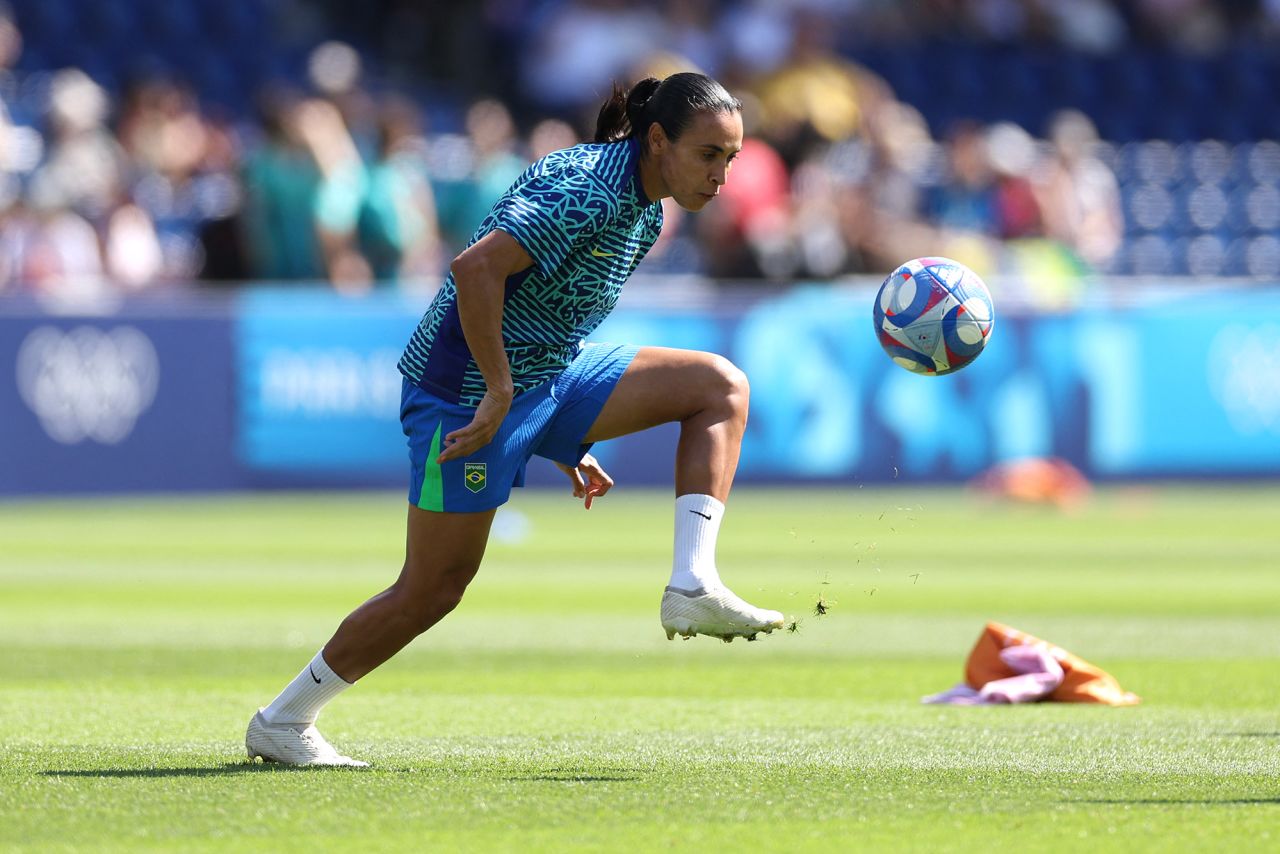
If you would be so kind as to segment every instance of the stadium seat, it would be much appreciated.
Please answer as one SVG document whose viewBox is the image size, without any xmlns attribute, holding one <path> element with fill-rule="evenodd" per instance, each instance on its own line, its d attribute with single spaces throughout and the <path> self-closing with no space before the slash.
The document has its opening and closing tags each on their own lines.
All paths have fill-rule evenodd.
<svg viewBox="0 0 1280 854">
<path fill-rule="evenodd" d="M 1273 234 L 1267 234 L 1249 240 L 1245 248 L 1245 260 L 1246 274 L 1257 278 L 1280 278 L 1280 238 Z"/>
<path fill-rule="evenodd" d="M 1274 140 L 1266 139 L 1250 147 L 1248 154 L 1248 165 L 1249 173 L 1256 182 L 1263 183 L 1280 183 L 1280 143 Z"/>
</svg>

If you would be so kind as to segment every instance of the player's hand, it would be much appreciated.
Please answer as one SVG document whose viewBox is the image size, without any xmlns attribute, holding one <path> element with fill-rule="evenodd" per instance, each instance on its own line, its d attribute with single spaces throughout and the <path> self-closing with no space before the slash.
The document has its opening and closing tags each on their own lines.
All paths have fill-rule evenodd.
<svg viewBox="0 0 1280 854">
<path fill-rule="evenodd" d="M 496 434 L 511 407 L 511 398 L 498 396 L 487 391 L 469 424 L 446 435 L 443 441 L 444 449 L 437 459 L 438 464 L 468 456 L 488 444 Z"/>
<path fill-rule="evenodd" d="M 586 454 L 576 468 L 558 463 L 555 464 L 569 477 L 573 487 L 574 498 L 583 498 L 585 509 L 589 510 L 594 498 L 605 495 L 615 483 L 592 455 Z"/>
</svg>

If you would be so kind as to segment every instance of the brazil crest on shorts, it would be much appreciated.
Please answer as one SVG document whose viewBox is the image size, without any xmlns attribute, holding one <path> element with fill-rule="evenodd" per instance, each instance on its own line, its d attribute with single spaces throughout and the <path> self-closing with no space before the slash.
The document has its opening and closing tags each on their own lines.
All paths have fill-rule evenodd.
<svg viewBox="0 0 1280 854">
<path fill-rule="evenodd" d="M 485 488 L 487 476 L 487 463 L 466 463 L 464 467 L 464 481 L 467 489 L 473 493 L 478 493 Z"/>
</svg>

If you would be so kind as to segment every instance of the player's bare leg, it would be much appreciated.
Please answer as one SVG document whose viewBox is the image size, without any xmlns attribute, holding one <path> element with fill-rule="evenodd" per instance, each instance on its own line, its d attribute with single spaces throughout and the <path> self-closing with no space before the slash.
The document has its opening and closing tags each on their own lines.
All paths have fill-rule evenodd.
<svg viewBox="0 0 1280 854">
<path fill-rule="evenodd" d="M 458 605 L 466 588 L 474 577 L 482 560 L 495 510 L 473 513 L 435 513 L 410 506 L 405 564 L 397 581 L 384 591 L 369 599 L 346 618 L 324 648 L 323 654 L 330 667 L 346 681 L 354 682 L 390 658 L 412 640 L 437 623 Z"/>
<path fill-rule="evenodd" d="M 700 493 L 710 495 L 722 502 L 727 499 L 736 471 L 749 403 L 749 387 L 745 375 L 725 358 L 709 353 L 665 348 L 649 347 L 641 348 L 613 390 L 584 441 L 597 442 L 637 432 L 665 423 L 682 423 L 676 460 L 676 494 L 680 495 Z"/>
<path fill-rule="evenodd" d="M 454 609 L 480 566 L 495 510 L 465 514 L 428 512 L 410 505 L 405 565 L 395 583 L 360 606 L 344 620 L 327 645 L 272 703 L 254 716 L 245 735 L 248 755 L 294 765 L 366 765 L 339 754 L 315 729 L 314 723 L 322 707 L 357 680 L 376 668 Z"/>
<path fill-rule="evenodd" d="M 749 407 L 749 387 L 745 375 L 725 358 L 709 353 L 661 348 L 642 348 L 617 384 L 584 441 L 595 442 L 633 433 L 664 423 L 680 422 L 681 428 L 676 458 L 675 554 L 671 581 L 664 592 L 661 613 L 667 636 L 709 634 L 728 641 L 737 636 L 753 637 L 783 625 L 782 613 L 752 606 L 732 593 L 720 580 L 714 558 L 715 541 L 736 470 Z"/>
</svg>

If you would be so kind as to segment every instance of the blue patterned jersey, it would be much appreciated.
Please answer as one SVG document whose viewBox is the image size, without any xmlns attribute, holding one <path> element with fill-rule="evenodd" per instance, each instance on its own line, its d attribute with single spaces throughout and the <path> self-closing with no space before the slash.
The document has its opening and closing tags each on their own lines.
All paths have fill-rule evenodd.
<svg viewBox="0 0 1280 854">
<path fill-rule="evenodd" d="M 553 379 L 571 363 L 587 338 L 614 308 L 624 282 L 657 239 L 663 222 L 661 205 L 645 198 L 638 174 L 639 145 L 629 140 L 616 143 L 580 145 L 550 154 L 530 166 L 494 206 L 468 245 L 497 228 L 514 237 L 534 261 L 532 266 L 506 280 L 502 332 L 517 395 Z M 399 362 L 400 371 L 413 383 L 445 401 L 477 406 L 487 387 L 466 343 L 458 313 L 454 276 L 449 275 L 411 338 Z"/>
</svg>

